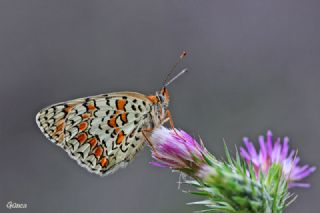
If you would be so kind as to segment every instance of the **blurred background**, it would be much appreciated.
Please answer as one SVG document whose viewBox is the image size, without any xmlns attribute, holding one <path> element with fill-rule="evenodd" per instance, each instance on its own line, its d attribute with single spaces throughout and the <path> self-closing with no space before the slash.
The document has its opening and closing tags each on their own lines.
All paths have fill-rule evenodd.
<svg viewBox="0 0 320 213">
<path fill-rule="evenodd" d="M 0 0 L 0 92 L 1 103 L 0 138 L 0 212 L 10 211 L 6 208 L 7 202 L 27 203 L 28 208 L 11 211 L 30 212 L 106 212 L 110 213 L 135 212 L 148 212 L 163 213 L 190 212 L 201 209 L 184 204 L 199 199 L 177 189 L 178 174 L 165 169 L 155 168 L 148 164 L 151 160 L 150 151 L 145 148 L 127 168 L 103 178 L 87 172 L 58 147 L 52 144 L 42 135 L 35 122 L 35 115 L 43 107 L 58 102 L 86 96 L 117 91 L 136 91 L 146 94 L 152 94 L 161 87 L 163 80 L 183 49 L 190 53 L 178 70 L 188 66 L 190 72 L 170 86 L 171 98 L 171 110 L 176 126 L 182 128 L 195 135 L 201 135 L 208 149 L 219 157 L 224 157 L 223 137 L 230 147 L 242 144 L 243 135 L 255 141 L 270 128 L 276 136 L 289 136 L 291 148 L 298 149 L 303 163 L 318 166 L 320 142 L 320 24 L 320 2 L 316 0 L 251 1 L 177 0 L 54 0 Z M 295 213 L 304 212 L 319 212 L 319 183 L 320 173 L 318 171 L 305 181 L 312 184 L 312 188 L 293 190 L 300 196 L 285 212 Z"/>
</svg>

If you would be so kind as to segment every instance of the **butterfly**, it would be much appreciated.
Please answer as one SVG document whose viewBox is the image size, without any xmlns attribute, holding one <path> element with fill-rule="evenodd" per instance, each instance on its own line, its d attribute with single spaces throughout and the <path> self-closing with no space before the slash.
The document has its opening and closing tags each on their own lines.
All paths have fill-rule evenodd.
<svg viewBox="0 0 320 213">
<path fill-rule="evenodd" d="M 55 104 L 42 109 L 36 116 L 36 122 L 42 132 L 49 140 L 62 148 L 74 159 L 82 166 L 91 172 L 102 176 L 112 173 L 118 169 L 126 166 L 144 146 L 147 142 L 152 147 L 148 139 L 148 135 L 156 128 L 168 121 L 173 125 L 170 113 L 168 109 L 169 99 L 168 85 L 188 70 L 184 69 L 177 75 L 164 85 L 161 90 L 154 95 L 147 96 L 136 92 L 116 92 L 72 100 Z"/>
</svg>

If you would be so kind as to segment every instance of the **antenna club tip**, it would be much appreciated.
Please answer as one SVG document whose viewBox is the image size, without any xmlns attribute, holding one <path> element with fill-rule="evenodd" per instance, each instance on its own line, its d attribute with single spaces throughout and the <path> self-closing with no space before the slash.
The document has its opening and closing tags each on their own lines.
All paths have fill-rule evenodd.
<svg viewBox="0 0 320 213">
<path fill-rule="evenodd" d="M 187 51 L 183 51 L 180 56 L 181 60 L 182 59 L 186 56 L 187 56 Z"/>
</svg>

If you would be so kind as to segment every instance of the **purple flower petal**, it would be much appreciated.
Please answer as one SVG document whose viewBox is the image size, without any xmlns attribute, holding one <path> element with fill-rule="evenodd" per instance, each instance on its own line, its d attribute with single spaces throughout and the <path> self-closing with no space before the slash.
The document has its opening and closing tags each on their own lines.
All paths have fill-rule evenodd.
<svg viewBox="0 0 320 213">
<path fill-rule="evenodd" d="M 190 165 L 197 165 L 197 162 L 194 162 L 195 159 L 202 161 L 203 159 L 203 154 L 205 151 L 204 147 L 201 146 L 196 142 L 197 141 L 185 132 L 181 130 L 175 129 L 176 130 L 171 129 L 171 130 L 161 126 L 153 131 L 150 139 L 153 146 L 152 154 L 153 158 L 159 161 L 161 165 L 167 167 L 175 169 L 181 169 L 190 167 Z M 156 166 L 160 166 L 157 163 Z"/>
<path fill-rule="evenodd" d="M 149 164 L 155 166 L 163 168 L 164 168 L 168 167 L 166 165 L 159 162 L 149 162 Z"/>
<path fill-rule="evenodd" d="M 261 156 L 260 161 L 267 161 L 267 155 L 268 157 L 267 153 L 267 149 L 265 143 L 264 138 L 263 136 L 259 136 L 259 143 L 261 151 L 260 150 L 261 155 L 259 156 Z"/>
<path fill-rule="evenodd" d="M 240 147 L 240 154 L 248 161 L 252 160 L 251 159 L 251 157 L 246 150 L 242 147 Z"/>
<path fill-rule="evenodd" d="M 288 153 L 289 148 L 288 141 L 289 143 L 289 139 L 290 138 L 286 137 L 285 136 L 282 148 L 281 158 L 283 161 L 286 157 Z"/>
<path fill-rule="evenodd" d="M 289 183 L 289 188 L 299 187 L 304 188 L 309 188 L 310 186 L 310 184 L 308 183 L 296 183 L 293 182 Z"/>
<path fill-rule="evenodd" d="M 298 183 L 295 181 L 299 181 L 308 176 L 317 169 L 314 167 L 310 167 L 309 165 L 299 166 L 298 165 L 300 158 L 296 156 L 296 153 L 293 149 L 288 156 L 289 150 L 289 138 L 285 137 L 281 143 L 281 138 L 278 138 L 274 144 L 273 140 L 272 133 L 269 129 L 267 132 L 267 140 L 265 141 L 263 136 L 259 136 L 259 141 L 260 149 L 258 154 L 252 143 L 251 143 L 247 137 L 243 139 L 246 148 L 240 147 L 240 153 L 242 157 L 254 164 L 256 174 L 258 176 L 261 170 L 266 175 L 273 163 L 281 163 L 283 172 L 288 181 L 290 187 L 308 187 L 310 184 L 302 183 Z"/>
<path fill-rule="evenodd" d="M 269 155 L 271 155 L 273 149 L 272 144 L 272 133 L 269 129 L 267 132 L 267 147 Z"/>
</svg>

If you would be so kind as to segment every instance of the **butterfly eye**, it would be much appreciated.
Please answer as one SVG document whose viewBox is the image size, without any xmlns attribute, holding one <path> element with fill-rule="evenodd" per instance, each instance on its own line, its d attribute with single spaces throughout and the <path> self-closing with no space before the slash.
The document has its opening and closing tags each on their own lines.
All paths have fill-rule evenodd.
<svg viewBox="0 0 320 213">
<path fill-rule="evenodd" d="M 165 97 L 161 94 L 159 94 L 158 97 L 161 103 L 162 101 L 162 104 L 165 100 Z"/>
</svg>

